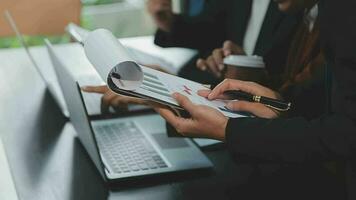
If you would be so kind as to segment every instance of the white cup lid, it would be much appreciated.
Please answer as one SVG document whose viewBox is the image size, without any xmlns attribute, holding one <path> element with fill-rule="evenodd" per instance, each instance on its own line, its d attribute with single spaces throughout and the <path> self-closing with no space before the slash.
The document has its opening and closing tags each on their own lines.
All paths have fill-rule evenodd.
<svg viewBox="0 0 356 200">
<path fill-rule="evenodd" d="M 225 58 L 224 59 L 224 64 L 229 65 L 241 67 L 260 68 L 265 68 L 265 64 L 262 57 L 258 56 L 254 56 L 236 55 L 231 55 Z"/>
</svg>

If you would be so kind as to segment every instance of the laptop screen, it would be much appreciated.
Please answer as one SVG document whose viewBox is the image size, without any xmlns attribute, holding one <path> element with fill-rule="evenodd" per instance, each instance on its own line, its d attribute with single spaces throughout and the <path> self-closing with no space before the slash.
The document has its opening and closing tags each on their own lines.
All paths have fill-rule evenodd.
<svg viewBox="0 0 356 200">
<path fill-rule="evenodd" d="M 79 86 L 73 77 L 57 56 L 51 44 L 48 40 L 45 40 L 47 48 L 49 54 L 55 70 L 60 85 L 64 95 L 65 101 L 68 107 L 69 112 L 71 121 L 78 134 L 80 140 L 90 156 L 96 166 L 99 170 L 103 177 L 105 177 L 104 169 L 104 165 L 102 164 L 101 159 L 95 138 L 89 122 L 88 117 Z"/>
</svg>

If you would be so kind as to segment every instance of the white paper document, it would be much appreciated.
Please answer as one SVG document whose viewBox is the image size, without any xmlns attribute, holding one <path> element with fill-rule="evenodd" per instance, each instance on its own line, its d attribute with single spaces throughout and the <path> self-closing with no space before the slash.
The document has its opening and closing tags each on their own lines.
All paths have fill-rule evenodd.
<svg viewBox="0 0 356 200">
<path fill-rule="evenodd" d="M 118 39 L 122 45 L 126 47 L 127 51 L 130 55 L 136 62 L 140 64 L 145 65 L 157 66 L 166 71 L 172 74 L 178 74 L 179 70 L 195 57 L 198 53 L 198 51 L 193 49 L 181 48 L 174 47 L 166 48 L 160 47 L 154 44 L 154 36 L 139 36 L 141 37 L 123 38 Z M 91 31 L 90 31 L 72 23 L 67 25 L 66 30 L 71 36 L 74 40 L 82 44 L 83 44 L 86 39 Z"/>
<path fill-rule="evenodd" d="M 84 50 L 89 60 L 93 65 L 104 80 L 107 80 L 108 86 L 116 93 L 138 97 L 154 101 L 177 108 L 181 108 L 179 104 L 172 98 L 172 94 L 176 92 L 180 93 L 186 96 L 194 103 L 198 105 L 205 105 L 213 108 L 219 111 L 226 116 L 234 118 L 243 117 L 242 115 L 229 111 L 226 107 L 227 101 L 219 100 L 211 101 L 198 95 L 197 92 L 208 88 L 199 83 L 188 80 L 137 64 L 135 60 L 131 58 L 124 46 L 111 34 L 111 32 L 103 29 L 99 29 L 90 33 L 84 43 Z"/>
</svg>

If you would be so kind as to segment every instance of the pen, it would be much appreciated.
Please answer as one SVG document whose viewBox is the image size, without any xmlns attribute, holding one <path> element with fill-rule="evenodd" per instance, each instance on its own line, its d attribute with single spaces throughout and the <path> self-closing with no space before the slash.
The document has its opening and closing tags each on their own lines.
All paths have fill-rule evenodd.
<svg viewBox="0 0 356 200">
<path fill-rule="evenodd" d="M 289 102 L 285 102 L 281 100 L 274 99 L 262 96 L 254 95 L 242 91 L 236 90 L 228 90 L 230 91 L 225 91 L 224 94 L 225 95 L 232 99 L 242 100 L 246 101 L 253 102 L 261 103 L 269 107 L 279 111 L 288 111 L 291 107 L 291 103 Z"/>
</svg>

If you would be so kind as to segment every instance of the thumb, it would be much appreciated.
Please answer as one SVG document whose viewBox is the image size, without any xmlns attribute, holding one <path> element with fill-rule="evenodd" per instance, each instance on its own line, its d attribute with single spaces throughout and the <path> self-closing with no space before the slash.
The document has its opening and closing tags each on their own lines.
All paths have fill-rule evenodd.
<svg viewBox="0 0 356 200">
<path fill-rule="evenodd" d="M 189 99 L 189 98 L 183 95 L 178 93 L 174 93 L 173 96 L 174 98 L 178 103 L 180 105 L 187 111 L 190 113 L 192 113 L 194 110 L 195 106 Z"/>
<path fill-rule="evenodd" d="M 230 41 L 225 41 L 223 45 L 223 53 L 225 57 L 226 57 L 232 54 L 232 43 L 234 42 Z"/>
<path fill-rule="evenodd" d="M 229 110 L 233 111 L 246 112 L 253 113 L 251 114 L 257 115 L 260 111 L 261 109 L 259 105 L 260 105 L 259 103 L 255 103 L 244 101 L 230 101 L 226 106 Z"/>
</svg>

